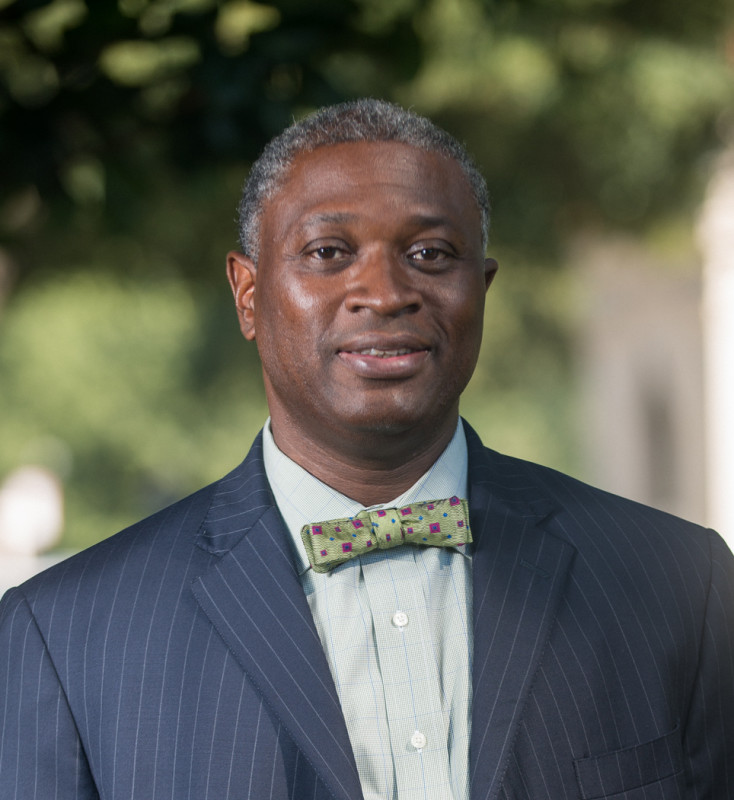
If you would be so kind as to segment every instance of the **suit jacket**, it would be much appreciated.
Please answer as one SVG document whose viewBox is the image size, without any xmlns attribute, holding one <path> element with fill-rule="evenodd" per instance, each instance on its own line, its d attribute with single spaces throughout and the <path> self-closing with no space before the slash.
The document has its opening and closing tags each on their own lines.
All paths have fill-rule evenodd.
<svg viewBox="0 0 734 800">
<path fill-rule="evenodd" d="M 288 536 L 266 481 L 259 438 L 244 463 L 219 482 L 55 567 L 7 594 L 0 607 L 0 798 L 120 799 L 332 798 L 354 800 L 363 794 L 333 681 L 292 558 Z M 660 512 L 602 492 L 553 471 L 487 451 L 469 429 L 470 504 L 473 535 L 474 639 L 471 763 L 472 798 L 656 800 L 678 798 L 734 798 L 734 608 L 731 555 L 717 535 Z"/>
</svg>

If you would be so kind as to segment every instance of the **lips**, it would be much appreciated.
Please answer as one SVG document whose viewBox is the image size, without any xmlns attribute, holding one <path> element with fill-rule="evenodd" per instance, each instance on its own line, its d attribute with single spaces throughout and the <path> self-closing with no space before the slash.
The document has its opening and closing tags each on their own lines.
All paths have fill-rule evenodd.
<svg viewBox="0 0 734 800">
<path fill-rule="evenodd" d="M 394 356 L 408 354 L 412 352 L 430 350 L 431 346 L 428 340 L 419 334 L 407 331 L 400 332 L 383 330 L 355 334 L 337 344 L 337 351 L 370 356 Z"/>
<path fill-rule="evenodd" d="M 397 356 L 410 354 L 412 352 L 416 352 L 408 348 L 404 348 L 392 350 L 381 350 L 373 347 L 355 352 L 360 355 L 372 356 L 382 358 L 388 358 Z"/>
<path fill-rule="evenodd" d="M 402 335 L 366 334 L 345 343 L 337 352 L 340 362 L 351 372 L 363 378 L 382 380 L 398 380 L 412 377 L 418 373 L 428 358 L 431 351 L 430 345 L 418 337 L 406 334 Z"/>
</svg>

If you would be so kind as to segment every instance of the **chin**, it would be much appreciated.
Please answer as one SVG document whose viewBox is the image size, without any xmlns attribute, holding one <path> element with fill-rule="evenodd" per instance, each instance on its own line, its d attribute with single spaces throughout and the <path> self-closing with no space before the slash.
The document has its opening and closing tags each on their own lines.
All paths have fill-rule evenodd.
<svg viewBox="0 0 734 800">
<path fill-rule="evenodd" d="M 411 430 L 420 429 L 435 433 L 445 425 L 448 419 L 454 424 L 458 410 L 458 400 L 453 403 L 446 405 L 436 402 L 427 407 L 422 404 L 418 406 L 414 403 L 399 403 L 387 408 L 372 409 L 362 408 L 346 415 L 343 428 L 356 432 L 381 436 L 401 435 Z"/>
</svg>

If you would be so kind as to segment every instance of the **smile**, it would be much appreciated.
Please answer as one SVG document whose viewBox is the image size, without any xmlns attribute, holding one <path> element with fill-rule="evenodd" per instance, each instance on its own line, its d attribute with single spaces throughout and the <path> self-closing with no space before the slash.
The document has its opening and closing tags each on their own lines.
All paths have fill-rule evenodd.
<svg viewBox="0 0 734 800">
<path fill-rule="evenodd" d="M 407 355 L 416 351 L 406 348 L 391 350 L 381 350 L 374 347 L 357 351 L 352 351 L 359 355 L 363 355 L 384 358 L 397 357 L 395 356 Z"/>
<path fill-rule="evenodd" d="M 398 380 L 411 378 L 422 372 L 430 355 L 430 348 L 415 346 L 392 347 L 388 345 L 384 347 L 373 346 L 367 347 L 357 345 L 339 350 L 337 354 L 341 364 L 354 374 L 364 379 L 377 380 Z"/>
</svg>

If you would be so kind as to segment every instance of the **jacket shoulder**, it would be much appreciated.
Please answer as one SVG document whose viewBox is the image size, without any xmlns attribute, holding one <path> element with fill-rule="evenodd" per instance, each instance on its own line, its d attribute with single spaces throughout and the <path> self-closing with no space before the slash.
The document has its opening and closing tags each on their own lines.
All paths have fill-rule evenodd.
<svg viewBox="0 0 734 800">
<path fill-rule="evenodd" d="M 37 574 L 14 590 L 15 594 L 25 598 L 32 607 L 55 605 L 61 597 L 68 596 L 68 587 L 76 586 L 79 591 L 92 584 L 105 584 L 123 573 L 132 573 L 162 560 L 177 562 L 183 559 L 190 560 L 190 554 L 216 491 L 219 482 L 215 482 L 137 522 L 132 525 Z"/>
<path fill-rule="evenodd" d="M 716 532 L 662 510 L 609 492 L 552 468 L 497 452 L 484 446 L 470 427 L 467 432 L 472 483 L 479 482 L 486 484 L 490 493 L 518 507 L 535 510 L 536 514 L 551 517 L 553 530 L 579 549 L 643 548 L 645 544 L 656 549 L 659 545 L 678 559 L 693 558 L 703 565 L 713 557 L 712 551 L 728 553 L 726 545 Z"/>
</svg>

